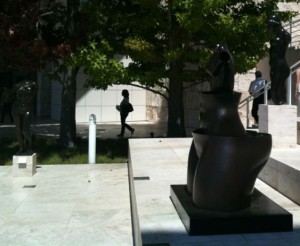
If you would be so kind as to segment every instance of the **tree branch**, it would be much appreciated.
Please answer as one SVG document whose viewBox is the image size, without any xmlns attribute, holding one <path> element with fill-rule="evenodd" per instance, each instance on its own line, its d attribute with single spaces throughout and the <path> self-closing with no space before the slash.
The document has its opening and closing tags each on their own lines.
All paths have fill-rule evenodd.
<svg viewBox="0 0 300 246">
<path fill-rule="evenodd" d="M 167 100 L 169 99 L 168 96 L 161 92 L 157 90 L 153 89 L 149 87 L 144 86 L 137 84 L 131 84 L 129 85 L 133 86 L 147 90 L 152 92 L 161 96 Z"/>
</svg>

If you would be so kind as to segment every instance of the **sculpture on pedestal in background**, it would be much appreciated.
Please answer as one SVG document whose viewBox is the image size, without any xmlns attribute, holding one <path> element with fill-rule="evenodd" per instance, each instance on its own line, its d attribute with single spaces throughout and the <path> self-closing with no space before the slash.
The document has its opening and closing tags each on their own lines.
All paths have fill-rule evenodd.
<svg viewBox="0 0 300 246">
<path fill-rule="evenodd" d="M 17 139 L 19 146 L 19 150 L 17 154 L 20 155 L 28 155 L 32 154 L 32 140 L 30 128 L 32 120 L 33 112 L 33 107 L 34 107 L 37 90 L 37 86 L 36 82 L 28 80 L 24 80 L 20 82 L 15 86 L 15 99 L 12 108 L 12 112 L 14 120 L 16 127 Z"/>
<path fill-rule="evenodd" d="M 276 105 L 280 105 L 286 103 L 286 81 L 290 73 L 290 68 L 286 60 L 286 53 L 288 46 L 291 41 L 291 37 L 289 33 L 282 27 L 280 19 L 276 15 L 272 15 L 268 20 L 268 28 L 273 32 L 273 37 L 270 42 L 269 59 L 270 72 L 271 84 L 271 97 L 273 101 Z"/>
<path fill-rule="evenodd" d="M 200 128 L 193 132 L 193 140 L 190 151 L 188 162 L 187 191 L 192 197 L 193 204 L 200 209 L 215 212 L 236 212 L 250 207 L 251 203 L 251 198 L 254 188 L 255 181 L 259 173 L 269 158 L 271 150 L 272 142 L 271 135 L 249 131 L 245 131 L 238 113 L 238 109 L 241 93 L 233 92 L 234 84 L 234 64 L 233 59 L 226 45 L 218 45 L 210 61 L 207 66 L 207 72 L 212 76 L 211 91 L 207 92 L 202 92 L 200 96 Z"/>
</svg>

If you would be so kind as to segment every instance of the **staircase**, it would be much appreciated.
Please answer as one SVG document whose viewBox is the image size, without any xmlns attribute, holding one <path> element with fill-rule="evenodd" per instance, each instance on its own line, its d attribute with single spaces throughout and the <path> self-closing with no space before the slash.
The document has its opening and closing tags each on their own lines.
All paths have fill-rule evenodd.
<svg viewBox="0 0 300 246">
<path fill-rule="evenodd" d="M 259 96 L 262 94 L 264 94 L 264 104 L 268 104 L 268 92 L 271 87 L 271 83 L 269 82 L 264 86 L 264 90 L 262 92 L 262 90 L 256 94 L 254 95 L 250 95 L 240 102 L 239 107 L 239 109 L 245 106 L 246 106 L 246 118 L 247 120 L 246 125 L 247 129 L 253 128 L 250 125 L 250 102 L 253 101 L 254 97 Z"/>
</svg>

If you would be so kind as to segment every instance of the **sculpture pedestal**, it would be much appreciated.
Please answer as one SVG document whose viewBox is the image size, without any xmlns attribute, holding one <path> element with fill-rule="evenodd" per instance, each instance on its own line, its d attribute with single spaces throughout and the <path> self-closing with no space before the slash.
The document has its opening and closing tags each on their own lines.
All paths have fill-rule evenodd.
<svg viewBox="0 0 300 246">
<path fill-rule="evenodd" d="M 296 147 L 297 141 L 297 107 L 293 105 L 259 105 L 259 112 L 258 110 L 259 118 L 259 132 L 264 133 L 268 133 L 272 135 L 272 142 L 273 148 L 292 148 Z"/>
<path fill-rule="evenodd" d="M 289 231 L 293 231 L 293 218 L 291 214 L 264 195 L 257 190 L 254 191 L 252 198 L 252 204 L 249 208 L 239 212 L 229 213 L 220 213 L 199 209 L 193 205 L 191 196 L 186 191 L 186 185 L 171 185 L 171 199 L 177 211 L 177 212 L 189 235 L 214 235 L 219 234 L 252 233 L 270 232 Z"/>
<path fill-rule="evenodd" d="M 36 172 L 36 153 L 31 154 L 33 155 L 14 155 L 13 158 L 13 170 L 12 174 L 15 178 L 16 177 L 33 176 Z"/>
</svg>

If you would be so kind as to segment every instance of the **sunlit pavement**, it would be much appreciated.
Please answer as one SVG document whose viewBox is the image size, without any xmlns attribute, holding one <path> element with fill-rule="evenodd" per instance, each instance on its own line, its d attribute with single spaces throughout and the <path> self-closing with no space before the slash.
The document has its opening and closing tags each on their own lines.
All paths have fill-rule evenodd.
<svg viewBox="0 0 300 246">
<path fill-rule="evenodd" d="M 131 206 L 129 198 L 128 171 L 127 163 L 122 164 L 106 164 L 58 165 L 48 165 L 38 166 L 36 175 L 29 177 L 12 177 L 12 167 L 0 167 L 0 245 L 23 246 L 48 245 L 71 246 L 116 245 L 120 246 L 133 245 L 133 236 Z M 189 237 L 170 199 L 170 184 L 186 184 L 187 159 L 191 138 L 176 139 L 158 138 L 165 135 L 165 125 L 158 125 L 145 122 L 129 122 L 136 130 L 132 139 L 129 133 L 124 136 L 129 138 L 130 144 L 130 153 L 133 164 L 133 175 L 137 177 L 149 177 L 149 179 L 143 179 L 134 181 L 141 237 L 145 244 L 164 243 L 174 246 L 219 245 L 300 245 L 300 207 L 258 179 L 255 187 L 288 211 L 293 214 L 294 231 L 290 232 L 204 236 Z M 33 133 L 37 135 L 46 135 L 59 136 L 59 124 L 55 122 L 41 122 L 33 124 Z M 114 138 L 119 132 L 120 124 L 97 124 L 97 137 Z M 0 124 L 0 136 L 14 137 L 14 126 L 9 124 Z M 89 124 L 77 124 L 77 134 L 83 137 L 87 137 Z M 281 159 L 292 157 L 294 165 L 300 163 L 300 155 L 280 154 Z M 150 132 L 154 132 L 154 138 L 150 139 Z M 278 158 L 278 152 L 274 151 L 274 157 Z"/>
</svg>

